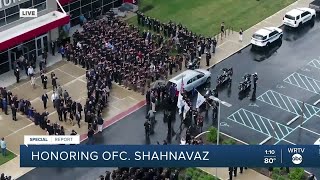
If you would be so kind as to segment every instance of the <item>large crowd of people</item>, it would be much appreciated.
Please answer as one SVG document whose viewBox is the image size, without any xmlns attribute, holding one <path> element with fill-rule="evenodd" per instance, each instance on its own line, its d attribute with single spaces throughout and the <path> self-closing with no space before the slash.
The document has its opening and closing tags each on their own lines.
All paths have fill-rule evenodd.
<svg viewBox="0 0 320 180">
<path fill-rule="evenodd" d="M 151 109 L 155 112 L 156 101 L 162 101 L 163 107 L 167 105 L 175 109 L 176 98 L 177 96 L 175 86 L 166 90 L 160 88 L 150 89 L 151 83 L 157 80 L 164 80 L 175 71 L 181 70 L 183 65 L 183 60 L 188 61 L 200 56 L 206 52 L 214 51 L 216 44 L 215 39 L 207 38 L 193 33 L 181 25 L 171 22 L 164 24 L 138 13 L 138 24 L 149 28 L 149 30 L 141 32 L 138 28 L 127 24 L 115 18 L 111 13 L 107 19 L 93 19 L 83 24 L 83 31 L 76 31 L 73 36 L 73 41 L 59 48 L 59 52 L 63 58 L 76 64 L 86 68 L 87 90 L 87 99 L 83 108 L 80 102 L 73 101 L 67 91 L 62 89 L 58 82 L 58 78 L 53 71 L 50 75 L 53 91 L 51 98 L 45 93 L 40 96 L 43 103 L 43 110 L 35 109 L 29 99 L 20 99 L 9 90 L 4 87 L 0 88 L 1 93 L 0 102 L 0 107 L 5 114 L 9 116 L 8 109 L 11 108 L 12 120 L 18 121 L 17 114 L 18 112 L 30 119 L 41 128 L 47 131 L 48 135 L 65 135 L 65 130 L 61 123 L 62 121 L 69 122 L 73 125 L 77 124 L 80 128 L 81 124 L 82 114 L 84 114 L 84 118 L 88 125 L 89 132 L 96 130 L 97 126 L 102 126 L 103 122 L 99 121 L 103 110 L 108 104 L 108 98 L 114 82 L 129 89 L 145 94 L 150 97 L 147 101 L 152 105 Z M 166 177 L 175 174 L 168 169 L 132 169 L 120 169 L 112 173 L 112 177 L 116 177 L 120 174 L 127 174 L 128 177 L 134 174 L 147 177 L 151 176 Z M 21 57 L 21 60 L 17 61 L 15 73 L 18 83 L 20 79 L 20 70 L 25 70 L 31 81 L 34 87 L 36 62 L 33 59 L 29 61 Z M 47 89 L 47 84 L 48 78 L 46 75 L 45 66 L 47 58 L 47 53 L 44 54 L 39 64 L 41 81 L 44 89 Z M 47 104 L 51 101 L 58 115 L 58 120 L 50 120 L 48 117 Z M 176 49 L 178 54 L 172 56 L 171 49 Z M 77 134 L 73 129 L 71 135 Z"/>
<path fill-rule="evenodd" d="M 179 170 L 175 169 L 167 168 L 142 168 L 132 167 L 130 168 L 118 168 L 112 171 L 113 172 L 108 171 L 107 170 L 105 175 L 100 175 L 99 180 L 118 180 L 131 179 L 152 180 L 162 180 L 167 179 L 174 180 L 178 180 L 179 174 Z"/>
</svg>

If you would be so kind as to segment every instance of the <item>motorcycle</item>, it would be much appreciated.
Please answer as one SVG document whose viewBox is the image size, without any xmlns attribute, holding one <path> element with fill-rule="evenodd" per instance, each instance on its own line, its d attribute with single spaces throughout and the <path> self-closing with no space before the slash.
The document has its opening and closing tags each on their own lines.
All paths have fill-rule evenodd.
<svg viewBox="0 0 320 180">
<path fill-rule="evenodd" d="M 240 91 L 241 92 L 246 90 L 250 88 L 251 88 L 251 74 L 247 74 L 243 77 L 244 81 L 240 82 L 239 87 L 238 87 Z"/>
<path fill-rule="evenodd" d="M 223 74 L 217 77 L 217 87 L 222 86 L 223 84 L 227 82 L 231 84 L 233 72 L 233 68 L 224 68 L 223 69 L 222 68 Z"/>
</svg>

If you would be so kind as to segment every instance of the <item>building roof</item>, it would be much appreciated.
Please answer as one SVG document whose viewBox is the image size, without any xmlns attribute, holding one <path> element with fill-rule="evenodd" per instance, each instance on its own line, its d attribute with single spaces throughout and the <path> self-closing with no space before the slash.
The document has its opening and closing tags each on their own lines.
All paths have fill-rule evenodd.
<svg viewBox="0 0 320 180">
<path fill-rule="evenodd" d="M 60 12 L 58 11 L 54 11 L 49 13 L 33 19 L 26 22 L 13 27 L 4 31 L 0 32 L 0 51 L 10 48 L 21 43 L 25 41 L 36 37 L 49 31 L 53 29 L 61 26 L 69 22 L 70 19 L 68 15 Z"/>
</svg>

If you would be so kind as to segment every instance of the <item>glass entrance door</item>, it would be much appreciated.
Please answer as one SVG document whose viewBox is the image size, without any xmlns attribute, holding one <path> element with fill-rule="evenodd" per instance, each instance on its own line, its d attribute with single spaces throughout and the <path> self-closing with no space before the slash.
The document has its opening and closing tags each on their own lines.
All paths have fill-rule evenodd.
<svg viewBox="0 0 320 180">
<path fill-rule="evenodd" d="M 36 47 L 37 57 L 41 56 L 43 54 L 41 53 L 48 50 L 48 35 L 46 34 L 41 36 L 40 36 L 36 38 Z"/>
<path fill-rule="evenodd" d="M 11 69 L 15 69 L 18 61 L 18 58 L 16 52 L 12 50 L 9 50 L 9 55 L 10 61 L 9 61 L 11 64 Z"/>
</svg>

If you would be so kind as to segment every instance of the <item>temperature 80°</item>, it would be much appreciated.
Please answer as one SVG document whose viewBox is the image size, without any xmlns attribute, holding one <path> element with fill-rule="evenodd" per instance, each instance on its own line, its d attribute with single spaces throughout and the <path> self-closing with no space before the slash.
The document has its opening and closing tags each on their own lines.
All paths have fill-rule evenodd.
<svg viewBox="0 0 320 180">
<path fill-rule="evenodd" d="M 267 157 L 265 158 L 264 159 L 264 163 L 267 164 L 273 164 L 276 160 L 276 158 Z"/>
</svg>

